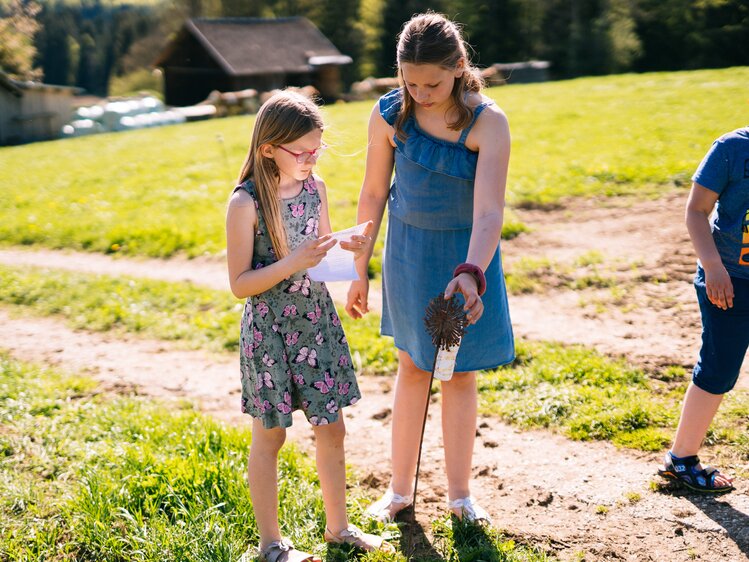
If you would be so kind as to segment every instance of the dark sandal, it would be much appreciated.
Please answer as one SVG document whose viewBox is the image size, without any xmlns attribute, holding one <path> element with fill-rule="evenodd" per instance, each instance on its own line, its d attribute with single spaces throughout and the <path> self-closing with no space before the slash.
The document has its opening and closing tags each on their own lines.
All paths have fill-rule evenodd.
<svg viewBox="0 0 749 562">
<path fill-rule="evenodd" d="M 734 486 L 731 484 L 724 486 L 715 486 L 715 479 L 720 472 L 716 469 L 710 466 L 700 469 L 696 468 L 700 461 L 697 455 L 682 457 L 676 457 L 669 451 L 666 455 L 663 468 L 658 470 L 658 474 L 663 477 L 671 480 L 679 482 L 691 490 L 703 493 L 723 493 L 733 490 Z"/>
<path fill-rule="evenodd" d="M 295 549 L 294 545 L 287 539 L 284 538 L 279 541 L 275 541 L 271 543 L 259 553 L 259 560 L 262 562 L 322 562 L 322 559 L 318 556 Z"/>
</svg>

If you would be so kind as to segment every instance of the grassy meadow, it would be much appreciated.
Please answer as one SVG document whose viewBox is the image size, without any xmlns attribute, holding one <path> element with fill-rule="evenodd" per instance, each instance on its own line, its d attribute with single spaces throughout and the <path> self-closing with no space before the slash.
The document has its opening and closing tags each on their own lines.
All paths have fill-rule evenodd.
<svg viewBox="0 0 749 562">
<path fill-rule="evenodd" d="M 0 353 L 0 513 L 2 524 L 0 539 L 0 561 L 54 560 L 99 561 L 233 562 L 259 540 L 245 480 L 246 463 L 251 437 L 249 431 L 229 428 L 195 412 L 189 403 L 159 402 L 104 392 L 89 378 L 51 371 L 11 360 Z M 324 513 L 314 463 L 291 447 L 283 448 L 279 461 L 282 532 L 298 546 L 336 562 L 351 559 L 348 549 L 323 545 Z M 546 556 L 515 544 L 493 531 L 486 533 L 468 525 L 447 526 L 446 519 L 435 522 L 435 551 L 447 562 L 471 559 L 501 562 L 545 562 Z M 354 521 L 370 531 L 383 531 L 382 525 L 361 521 L 362 510 L 369 500 L 352 476 L 348 489 L 349 511 Z M 370 554 L 360 558 L 369 561 L 407 559 L 400 549 L 395 555 Z M 401 546 L 398 530 L 392 525 L 387 529 L 396 548 Z"/>
<path fill-rule="evenodd" d="M 88 378 L 19 363 L 0 353 L 0 560 L 234 560 L 258 538 L 243 474 L 251 435 L 200 415 L 188 403 L 154 401 L 108 393 Z M 254 117 L 240 117 L 0 149 L 0 245 L 72 249 L 128 255 L 167 256 L 220 255 L 224 249 L 224 207 L 249 141 Z M 714 138 L 749 122 L 748 68 L 615 76 L 487 89 L 510 118 L 513 140 L 505 237 L 542 225 L 522 225 L 511 209 L 564 206 L 569 197 L 653 197 L 689 185 L 689 177 Z M 577 440 L 605 440 L 622 447 L 651 451 L 662 449 L 672 436 L 688 375 L 680 366 L 647 371 L 580 346 L 518 341 L 516 361 L 480 377 L 480 410 L 522 428 L 547 428 Z M 75 329 L 121 332 L 219 352 L 236 352 L 241 304 L 227 292 L 178 283 L 26 267 L 0 266 L 0 306 L 13 314 L 56 317 Z M 373 101 L 326 106 L 326 142 L 332 146 L 317 170 L 329 185 L 331 218 L 335 229 L 353 225 L 364 166 L 367 121 Z M 283 529 L 299 546 L 316 550 L 328 560 L 345 560 L 350 553 L 321 546 L 323 523 L 322 505 L 313 462 L 292 448 L 284 451 L 280 464 L 283 520 L 298 522 Z M 487 536 L 440 520 L 433 525 L 434 549 L 443 560 L 544 561 L 544 555 L 516 545 L 493 531 Z M 749 460 L 749 392 L 738 391 L 728 396 L 708 437 L 713 452 L 727 460 Z M 341 315 L 358 370 L 372 375 L 392 372 L 397 361 L 391 340 L 378 337 L 379 318 L 371 314 L 357 323 Z M 598 254 L 590 252 L 559 274 L 563 288 L 610 287 L 614 282 Z M 556 261 L 521 261 L 507 282 L 514 292 L 540 291 L 539 279 Z M 350 474 L 349 507 L 356 523 L 369 496 Z M 406 559 L 402 549 L 390 559 Z M 389 527 L 397 544 L 399 531 Z"/>
<path fill-rule="evenodd" d="M 29 245 L 154 256 L 220 254 L 224 246 L 224 213 L 226 201 L 248 146 L 254 117 L 243 116 L 168 127 L 79 138 L 0 149 L 0 244 Z M 745 85 L 749 79 L 749 67 L 730 69 L 612 76 L 495 88 L 486 91 L 509 115 L 513 137 L 505 236 L 512 236 L 524 230 L 512 213 L 512 207 L 563 205 L 566 197 L 628 195 L 652 197 L 676 186 L 684 186 L 714 137 L 745 124 L 749 108 Z M 328 106 L 323 110 L 329 127 L 324 138 L 333 147 L 319 163 L 318 170 L 329 186 L 331 219 L 335 229 L 353 225 L 364 166 L 367 122 L 373 101 Z"/>
</svg>

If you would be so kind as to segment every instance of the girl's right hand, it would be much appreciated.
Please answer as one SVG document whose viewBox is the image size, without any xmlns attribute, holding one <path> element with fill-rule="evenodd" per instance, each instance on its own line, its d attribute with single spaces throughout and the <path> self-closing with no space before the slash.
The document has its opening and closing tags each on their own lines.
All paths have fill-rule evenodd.
<svg viewBox="0 0 749 562">
<path fill-rule="evenodd" d="M 345 308 L 346 311 L 351 318 L 358 319 L 362 318 L 368 311 L 368 300 L 369 280 L 366 278 L 352 282 L 347 296 L 347 302 Z"/>
<path fill-rule="evenodd" d="M 712 304 L 724 310 L 732 308 L 734 294 L 733 287 L 730 276 L 722 263 L 713 268 L 703 266 L 705 273 L 705 281 L 707 296 Z"/>
<path fill-rule="evenodd" d="M 289 255 L 288 258 L 293 266 L 295 272 L 310 268 L 320 263 L 327 253 L 337 242 L 335 238 L 331 238 L 329 233 L 324 236 L 306 241 L 293 250 Z"/>
</svg>

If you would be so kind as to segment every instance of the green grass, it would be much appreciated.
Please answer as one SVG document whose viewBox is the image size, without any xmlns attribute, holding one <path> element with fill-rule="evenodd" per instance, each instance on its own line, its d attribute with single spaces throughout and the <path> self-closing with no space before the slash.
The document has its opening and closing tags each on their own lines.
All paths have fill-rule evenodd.
<svg viewBox="0 0 749 562">
<path fill-rule="evenodd" d="M 621 360 L 612 359 L 582 346 L 564 346 L 559 344 L 519 342 L 517 346 L 517 359 L 511 364 L 492 372 L 485 372 L 478 378 L 482 412 L 498 416 L 509 422 L 524 428 L 553 428 L 576 440 L 606 440 L 620 446 L 650 451 L 662 450 L 672 440 L 689 375 L 683 368 L 667 367 L 657 372 L 647 373 Z M 741 459 L 749 459 L 748 441 L 744 435 L 749 413 L 749 393 L 736 390 L 728 396 L 708 436 L 707 444 L 723 446 Z"/>
<path fill-rule="evenodd" d="M 246 462 L 251 436 L 247 429 L 229 428 L 195 412 L 189 404 L 119 396 L 102 392 L 90 378 L 67 375 L 19 363 L 0 353 L 0 518 L 3 522 L 0 537 L 0 561 L 169 561 L 232 562 L 259 539 L 245 478 Z M 351 553 L 339 547 L 326 548 L 322 543 L 324 516 L 319 484 L 312 461 L 289 446 L 283 448 L 279 460 L 279 491 L 281 531 L 299 546 L 324 556 L 326 560 L 347 560 Z M 489 535 L 474 527 L 459 525 L 453 530 L 438 521 L 435 544 L 438 555 L 446 561 L 476 560 L 544 562 L 548 558 L 525 547 L 520 547 L 493 531 Z M 349 511 L 353 521 L 374 532 L 377 528 L 359 520 L 367 500 L 362 489 L 351 479 L 348 486 Z M 365 560 L 406 560 L 402 554 L 387 556 L 378 553 L 361 557 Z M 398 534 L 391 526 L 396 546 Z"/>
<path fill-rule="evenodd" d="M 139 278 L 125 278 L 37 268 L 0 266 L 0 303 L 15 305 L 42 315 L 53 315 L 61 317 L 73 328 L 95 331 L 122 330 L 152 338 L 182 342 L 191 347 L 199 347 L 216 351 L 238 349 L 239 325 L 243 304 L 227 292 L 203 288 L 187 283 L 175 283 Z M 359 321 L 352 321 L 343 310 L 339 313 L 356 363 L 366 373 L 381 373 L 394 370 L 397 360 L 396 352 L 390 341 L 379 337 L 379 315 L 369 314 Z"/>
<path fill-rule="evenodd" d="M 565 197 L 578 196 L 620 195 L 655 196 L 671 187 L 688 187 L 692 174 L 715 138 L 744 124 L 749 104 L 743 85 L 749 77 L 749 66 L 722 70 L 618 75 L 601 78 L 584 78 L 553 83 L 525 85 L 491 91 L 492 95 L 507 112 L 513 134 L 513 152 L 511 160 L 510 203 L 517 206 L 556 205 Z"/>
<path fill-rule="evenodd" d="M 552 289 L 582 290 L 592 288 L 611 288 L 617 286 L 617 279 L 601 265 L 601 258 L 595 253 L 590 252 L 581 256 L 573 263 L 563 263 L 546 257 L 536 258 L 521 257 L 505 267 L 505 278 L 508 291 L 514 294 L 540 293 Z"/>
<path fill-rule="evenodd" d="M 90 379 L 61 375 L 17 363 L 3 356 L 0 360 L 0 408 L 3 430 L 0 439 L 3 453 L 0 459 L 0 511 L 7 525 L 0 541 L 0 560 L 234 560 L 258 539 L 245 478 L 247 452 L 251 440 L 249 431 L 225 427 L 184 405 L 102 395 Z M 280 463 L 282 516 L 287 534 L 302 546 L 313 548 L 323 521 L 322 503 L 312 463 L 290 447 L 283 450 Z"/>
<path fill-rule="evenodd" d="M 175 126 L 2 148 L 0 156 L 0 243 L 155 256 L 218 254 L 224 249 L 224 207 L 249 143 L 253 117 L 245 116 Z M 621 195 L 652 196 L 685 184 L 715 136 L 744 124 L 747 107 L 745 85 L 749 78 L 749 67 L 718 70 L 614 76 L 504 87 L 486 90 L 509 115 L 514 140 L 507 197 L 511 206 L 561 205 L 566 197 Z M 364 166 L 367 120 L 373 101 L 333 105 L 324 110 L 329 127 L 325 137 L 332 147 L 318 168 L 328 185 L 333 228 L 353 225 Z M 524 227 L 509 212 L 503 234 L 508 237 L 523 231 Z M 379 270 L 379 245 L 373 271 Z"/>
</svg>

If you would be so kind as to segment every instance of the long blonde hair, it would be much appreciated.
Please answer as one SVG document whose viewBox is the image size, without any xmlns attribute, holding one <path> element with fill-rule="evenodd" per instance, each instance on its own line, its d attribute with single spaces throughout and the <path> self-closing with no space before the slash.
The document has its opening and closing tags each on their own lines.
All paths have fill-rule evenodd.
<svg viewBox="0 0 749 562">
<path fill-rule="evenodd" d="M 299 94 L 288 91 L 283 91 L 276 94 L 263 104 L 257 114 L 249 150 L 241 169 L 238 180 L 239 185 L 250 179 L 254 182 L 260 212 L 264 219 L 277 260 L 289 254 L 285 228 L 283 224 L 279 191 L 280 174 L 275 161 L 262 155 L 261 150 L 264 145 L 277 146 L 295 141 L 315 129 L 323 130 L 324 125 L 320 111 L 313 101 Z"/>
<path fill-rule="evenodd" d="M 413 114 L 414 102 L 404 83 L 402 72 L 402 63 L 423 64 L 433 64 L 449 70 L 455 70 L 462 59 L 464 63 L 464 71 L 460 78 L 456 79 L 451 94 L 456 118 L 447 125 L 451 130 L 461 130 L 469 125 L 473 117 L 473 109 L 469 107 L 464 98 L 465 92 L 479 92 L 484 84 L 479 70 L 470 64 L 466 44 L 457 25 L 441 14 L 429 12 L 413 16 L 405 25 L 399 36 L 397 51 L 398 75 L 403 95 L 403 103 L 394 123 L 396 134 L 401 140 L 405 140 L 406 135 L 403 129 L 406 120 Z"/>
</svg>

